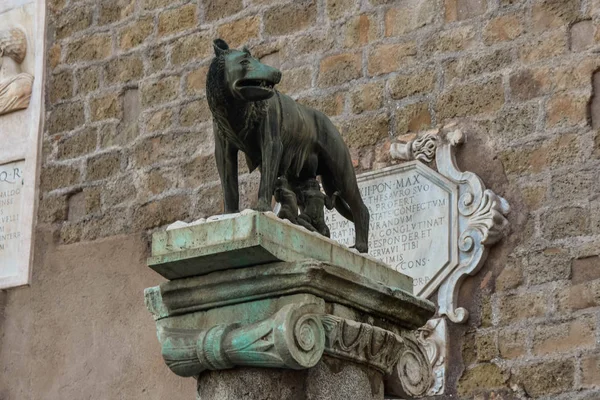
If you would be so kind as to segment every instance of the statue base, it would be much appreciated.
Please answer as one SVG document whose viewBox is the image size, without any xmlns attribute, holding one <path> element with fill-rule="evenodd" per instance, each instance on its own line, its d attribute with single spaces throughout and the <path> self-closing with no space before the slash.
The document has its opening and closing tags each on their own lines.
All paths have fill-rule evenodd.
<svg viewBox="0 0 600 400">
<path fill-rule="evenodd" d="M 153 237 L 153 253 L 149 261 L 150 267 L 172 280 L 145 290 L 146 304 L 154 316 L 165 362 L 176 375 L 198 378 L 198 393 L 202 399 L 306 398 L 321 399 L 384 399 L 384 394 L 406 398 L 424 396 L 433 381 L 431 367 L 414 331 L 425 324 L 435 311 L 433 304 L 410 294 L 412 280 L 375 260 L 266 213 L 248 212 L 231 217 L 157 233 Z"/>
</svg>

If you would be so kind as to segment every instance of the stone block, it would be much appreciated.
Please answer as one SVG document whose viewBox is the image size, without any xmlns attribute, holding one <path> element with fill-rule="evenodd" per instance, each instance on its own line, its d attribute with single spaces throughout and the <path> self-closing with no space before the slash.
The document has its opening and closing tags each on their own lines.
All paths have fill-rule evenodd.
<svg viewBox="0 0 600 400">
<path fill-rule="evenodd" d="M 564 54 L 567 50 L 567 35 L 563 29 L 557 29 L 546 34 L 534 36 L 534 39 L 523 43 L 518 51 L 520 60 L 525 63 L 533 63 L 555 57 Z"/>
<path fill-rule="evenodd" d="M 204 16 L 207 21 L 212 21 L 220 19 L 237 13 L 243 9 L 243 4 L 242 0 L 203 0 L 202 2 L 204 6 Z"/>
<path fill-rule="evenodd" d="M 47 121 L 47 131 L 52 134 L 72 130 L 84 123 L 85 117 L 83 103 L 79 101 L 75 102 L 63 103 L 53 108 Z"/>
<path fill-rule="evenodd" d="M 492 332 L 480 333 L 475 335 L 475 345 L 477 361 L 482 362 L 490 361 L 495 358 L 499 355 L 497 339 L 497 332 L 493 331 Z"/>
<path fill-rule="evenodd" d="M 154 47 L 148 49 L 145 54 L 145 58 L 147 61 L 147 74 L 152 74 L 164 70 L 167 64 L 166 49 L 167 45 L 162 45 Z"/>
<path fill-rule="evenodd" d="M 331 94 L 306 97 L 302 97 L 298 99 L 298 102 L 305 105 L 316 109 L 322 112 L 326 115 L 330 117 L 339 115 L 343 113 L 345 104 L 345 92 L 336 92 Z"/>
<path fill-rule="evenodd" d="M 367 146 L 371 146 L 388 137 L 389 135 L 389 117 L 385 114 L 374 114 L 369 115 L 365 115 L 345 121 L 342 126 L 341 132 L 345 142 L 351 149 L 359 149 Z"/>
<path fill-rule="evenodd" d="M 42 171 L 40 181 L 40 190 L 43 192 L 48 192 L 53 190 L 72 186 L 79 183 L 81 175 L 78 166 L 64 165 L 48 165 Z"/>
<path fill-rule="evenodd" d="M 217 214 L 223 211 L 224 208 L 220 184 L 216 184 L 210 187 L 205 187 L 199 190 L 198 198 L 203 200 L 197 202 L 194 211 L 194 216 L 202 218 Z"/>
<path fill-rule="evenodd" d="M 573 201 L 577 199 L 585 200 L 591 197 L 600 190 L 598 187 L 597 171 L 592 169 L 588 170 L 579 170 L 553 174 L 551 178 L 550 185 L 551 192 L 554 199 L 568 199 L 569 201 Z"/>
<path fill-rule="evenodd" d="M 80 38 L 70 43 L 67 47 L 65 61 L 70 64 L 82 61 L 92 61 L 101 60 L 109 57 L 112 53 L 112 40 L 110 35 L 100 34 L 96 34 Z"/>
<path fill-rule="evenodd" d="M 484 14 L 487 10 L 487 0 L 445 0 L 445 18 L 446 22 L 451 22 L 468 19 Z"/>
<path fill-rule="evenodd" d="M 250 17 L 242 18 L 219 26 L 217 29 L 219 37 L 227 42 L 231 48 L 238 48 L 248 43 L 250 40 L 259 38 L 261 23 L 260 17 L 255 15 Z"/>
<path fill-rule="evenodd" d="M 448 89 L 439 96 L 436 106 L 436 110 L 438 122 L 448 119 L 460 117 L 470 116 L 494 112 L 500 109 L 504 103 L 504 89 L 500 77 L 479 83 L 469 83 L 455 86 Z"/>
<path fill-rule="evenodd" d="M 511 329 L 500 330 L 498 337 L 498 348 L 500 357 L 504 359 L 514 359 L 526 355 L 527 351 L 527 330 L 519 329 Z"/>
<path fill-rule="evenodd" d="M 185 157 L 189 157 L 196 152 L 203 142 L 208 140 L 195 132 L 181 132 L 179 133 L 169 133 L 154 137 L 147 138 L 135 145 L 132 152 L 131 157 L 132 161 L 138 166 L 148 166 L 163 161 L 174 158 Z"/>
<path fill-rule="evenodd" d="M 190 205 L 190 200 L 188 195 L 175 195 L 146 203 L 136 208 L 133 215 L 133 225 L 135 229 L 142 230 L 146 230 L 165 225 L 173 221 L 179 220 L 183 220 L 189 217 Z"/>
<path fill-rule="evenodd" d="M 595 43 L 596 29 L 592 21 L 590 20 L 583 20 L 585 21 L 580 21 L 572 25 L 570 29 L 570 39 L 571 51 L 577 52 L 582 51 L 590 47 Z"/>
<path fill-rule="evenodd" d="M 142 106 L 147 107 L 154 106 L 171 101 L 176 99 L 179 91 L 180 80 L 179 76 L 168 76 L 154 82 L 144 83 L 141 88 L 142 100 Z"/>
<path fill-rule="evenodd" d="M 399 74 L 389 79 L 388 86 L 390 95 L 393 99 L 398 100 L 415 95 L 427 94 L 434 90 L 437 78 L 436 71 L 432 68 L 424 67 L 410 74 Z"/>
<path fill-rule="evenodd" d="M 403 1 L 400 6 L 389 8 L 385 14 L 385 37 L 396 36 L 400 36 L 415 30 L 434 23 L 436 14 L 440 11 L 437 10 L 437 2 L 414 0 Z"/>
<path fill-rule="evenodd" d="M 135 0 L 103 0 L 99 5 L 99 17 L 98 21 L 100 25 L 105 25 L 120 21 L 128 17 L 134 13 L 135 9 Z"/>
<path fill-rule="evenodd" d="M 202 66 L 191 71 L 185 75 L 184 79 L 185 83 L 185 90 L 187 94 L 201 94 L 205 93 L 206 89 L 206 79 L 208 71 L 208 66 Z"/>
<path fill-rule="evenodd" d="M 554 325 L 538 325 L 535 329 L 533 341 L 533 353 L 538 356 L 559 353 L 571 352 L 577 350 L 594 349 L 596 341 L 596 319 L 592 316 L 580 317 L 571 321 Z"/>
<path fill-rule="evenodd" d="M 97 156 L 87 159 L 87 166 L 86 181 L 91 181 L 103 179 L 116 175 L 120 172 L 122 155 L 120 151 L 116 151 L 114 152 L 101 154 Z"/>
<path fill-rule="evenodd" d="M 67 70 L 54 74 L 50 75 L 49 84 L 49 95 L 50 103 L 53 104 L 59 101 L 63 100 L 67 100 L 73 96 L 73 74 L 71 70 Z"/>
<path fill-rule="evenodd" d="M 48 53 L 48 59 L 50 66 L 51 70 L 53 70 L 60 64 L 62 56 L 62 48 L 59 43 L 55 43 L 49 48 Z"/>
<path fill-rule="evenodd" d="M 87 128 L 83 130 L 75 133 L 61 140 L 57 145 L 57 159 L 62 160 L 76 158 L 94 152 L 97 146 L 97 133 L 95 128 Z"/>
<path fill-rule="evenodd" d="M 362 75 L 362 57 L 360 53 L 345 53 L 327 57 L 321 60 L 318 81 L 319 86 L 335 86 L 360 78 Z"/>
<path fill-rule="evenodd" d="M 400 69 L 401 67 L 414 61 L 417 51 L 416 42 L 406 42 L 408 43 L 392 44 L 384 44 L 373 47 L 368 54 L 368 71 L 369 75 L 374 76 L 394 72 Z"/>
<path fill-rule="evenodd" d="M 379 37 L 377 23 L 377 16 L 372 14 L 360 14 L 349 19 L 344 25 L 344 30 L 343 35 L 344 39 L 343 43 L 345 47 L 354 48 L 361 47 L 375 40 Z"/>
<path fill-rule="evenodd" d="M 583 123 L 587 123 L 588 117 L 587 111 L 589 99 L 589 94 L 570 93 L 559 93 L 552 96 L 547 104 L 546 127 L 551 128 L 558 126 L 571 126 Z"/>
<path fill-rule="evenodd" d="M 265 34 L 271 36 L 284 35 L 304 30 L 311 26 L 315 25 L 317 20 L 317 6 L 315 0 L 301 0 L 289 4 L 276 6 L 266 11 L 263 17 L 264 30 Z"/>
<path fill-rule="evenodd" d="M 67 218 L 67 195 L 45 195 L 40 200 L 38 211 L 38 221 L 41 223 L 51 223 L 49 224 L 65 221 Z"/>
<path fill-rule="evenodd" d="M 573 285 L 576 285 L 600 279 L 600 256 L 590 256 L 588 257 L 579 258 L 573 260 L 571 266 L 571 280 Z"/>
<path fill-rule="evenodd" d="M 509 258 L 504 268 L 501 272 L 496 279 L 495 288 L 499 292 L 515 289 L 523 283 L 523 266 L 522 262 L 520 258 Z"/>
<path fill-rule="evenodd" d="M 544 283 L 570 279 L 570 256 L 567 250 L 559 248 L 548 248 L 542 251 L 532 253 L 527 256 L 525 268 L 525 274 L 528 286 L 536 285 Z"/>
<path fill-rule="evenodd" d="M 500 42 L 511 41 L 521 36 L 525 30 L 523 22 L 519 14 L 515 13 L 511 14 L 506 14 L 491 19 L 485 27 L 483 33 L 483 39 L 485 44 L 490 45 Z"/>
<path fill-rule="evenodd" d="M 540 69 L 523 69 L 510 75 L 509 82 L 511 94 L 516 100 L 527 100 L 535 98 L 545 94 L 549 92 L 551 88 L 551 83 L 550 79 L 551 73 L 550 68 L 542 68 Z"/>
<path fill-rule="evenodd" d="M 209 155 L 199 156 L 194 158 L 190 161 L 185 163 L 181 166 L 181 170 L 185 187 L 192 188 L 196 188 L 204 184 L 220 180 L 216 166 L 216 162 L 213 154 Z M 220 197 L 223 194 L 219 193 Z"/>
<path fill-rule="evenodd" d="M 102 204 L 107 208 L 113 208 L 124 203 L 129 203 L 135 199 L 137 194 L 136 185 L 131 184 L 137 176 L 134 179 L 134 174 L 129 174 L 123 176 L 119 179 L 109 180 L 104 184 L 104 188 L 102 191 Z"/>
<path fill-rule="evenodd" d="M 167 130 L 172 125 L 173 111 L 172 109 L 161 109 L 150 114 L 147 118 L 145 124 L 146 130 L 148 133 Z"/>
<path fill-rule="evenodd" d="M 445 78 L 446 82 L 450 82 L 457 77 L 459 80 L 470 79 L 477 75 L 499 71 L 509 66 L 513 61 L 513 53 L 512 49 L 501 49 L 488 53 L 478 54 L 472 57 L 461 57 L 451 61 L 446 64 Z"/>
<path fill-rule="evenodd" d="M 584 356 L 581 362 L 582 380 L 582 385 L 585 387 L 600 387 L 600 355 L 584 355 Z"/>
<path fill-rule="evenodd" d="M 176 8 L 163 11 L 158 18 L 158 28 L 157 32 L 159 37 L 170 35 L 195 27 L 198 23 L 197 6 L 195 3 L 190 3 Z"/>
<path fill-rule="evenodd" d="M 121 29 L 118 34 L 119 47 L 123 50 L 127 50 L 132 49 L 142 44 L 153 34 L 154 28 L 154 21 L 153 17 L 149 16 L 147 17 L 143 17 L 135 21 L 129 25 Z"/>
<path fill-rule="evenodd" d="M 571 206 L 558 209 L 550 210 L 544 213 L 542 220 L 542 232 L 543 236 L 551 240 L 561 239 L 569 237 L 586 235 L 591 233 L 589 214 L 589 209 L 575 206 Z"/>
<path fill-rule="evenodd" d="M 521 139 L 536 132 L 536 123 L 539 113 L 539 105 L 536 103 L 529 103 L 527 104 L 517 104 L 505 105 L 498 113 L 492 124 L 493 131 L 497 134 L 499 138 L 506 142 Z M 528 206 L 534 207 L 533 203 L 527 202 Z M 524 195 L 524 200 L 527 200 L 525 194 Z"/>
<path fill-rule="evenodd" d="M 96 91 L 100 85 L 100 81 L 101 67 L 94 67 L 90 66 L 76 70 L 75 74 L 76 82 L 76 86 L 75 93 L 78 95 L 85 95 L 92 92 Z"/>
<path fill-rule="evenodd" d="M 354 87 L 350 94 L 351 109 L 353 114 L 359 114 L 368 111 L 378 110 L 383 106 L 384 96 L 384 82 L 372 82 Z"/>
<path fill-rule="evenodd" d="M 574 285 L 560 291 L 557 297 L 559 311 L 566 313 L 572 313 L 573 311 L 582 310 L 589 308 L 600 306 L 600 282 L 595 280 L 593 281 Z"/>
<path fill-rule="evenodd" d="M 174 65 L 181 65 L 192 61 L 205 59 L 213 55 L 213 48 L 211 39 L 206 33 L 202 32 L 202 33 L 193 34 L 182 37 L 178 39 L 172 44 L 171 61 Z"/>
<path fill-rule="evenodd" d="M 194 101 L 183 106 L 181 108 L 179 121 L 181 126 L 192 126 L 204 122 L 211 120 L 211 113 L 207 102 L 205 98 L 200 100 Z"/>
<path fill-rule="evenodd" d="M 327 14 L 330 20 L 337 20 L 354 12 L 356 12 L 356 9 L 360 2 L 356 0 L 327 0 L 326 8 Z"/>
<path fill-rule="evenodd" d="M 472 26 L 466 25 L 446 30 L 432 34 L 429 39 L 425 42 L 424 47 L 425 52 L 432 55 L 437 54 L 462 51 L 471 47 L 474 45 L 476 38 L 476 29 Z"/>
<path fill-rule="evenodd" d="M 428 103 L 413 103 L 396 109 L 395 113 L 396 129 L 396 136 L 410 132 L 417 132 L 425 130 L 431 127 L 432 123 L 432 118 L 429 109 Z"/>
<path fill-rule="evenodd" d="M 498 365 L 491 363 L 483 363 L 465 371 L 459 380 L 457 390 L 460 397 L 464 398 L 485 390 L 498 390 L 507 387 L 507 382 L 509 377 L 509 373 L 502 370 Z"/>
<path fill-rule="evenodd" d="M 532 11 L 532 23 L 534 32 L 541 32 L 546 30 L 563 26 L 567 26 L 578 18 L 580 11 L 578 3 L 574 1 L 552 0 L 540 0 L 533 4 Z"/>
<path fill-rule="evenodd" d="M 107 119 L 118 118 L 122 117 L 122 98 L 119 93 L 111 93 L 100 97 L 94 98 L 90 100 L 90 115 L 92 121 L 99 121 Z"/>
<path fill-rule="evenodd" d="M 313 68 L 310 66 L 304 66 L 282 71 L 282 78 L 278 87 L 281 92 L 290 95 L 312 88 Z"/>
<path fill-rule="evenodd" d="M 572 359 L 545 361 L 534 364 L 516 367 L 511 377 L 511 383 L 517 384 L 523 388 L 528 396 L 537 397 L 559 393 L 573 388 L 575 367 Z"/>
<path fill-rule="evenodd" d="M 539 292 L 534 292 L 532 293 L 528 293 L 509 295 L 499 298 L 499 303 L 498 307 L 499 311 L 499 319 L 502 324 L 512 323 L 525 320 L 532 318 L 544 316 L 549 310 L 548 297 L 547 293 Z"/>
<path fill-rule="evenodd" d="M 59 14 L 56 19 L 55 24 L 56 39 L 63 39 L 68 37 L 77 32 L 83 31 L 91 26 L 93 22 L 93 13 L 94 9 L 92 7 L 82 6 L 77 6 L 73 7 L 69 7 Z"/>
</svg>

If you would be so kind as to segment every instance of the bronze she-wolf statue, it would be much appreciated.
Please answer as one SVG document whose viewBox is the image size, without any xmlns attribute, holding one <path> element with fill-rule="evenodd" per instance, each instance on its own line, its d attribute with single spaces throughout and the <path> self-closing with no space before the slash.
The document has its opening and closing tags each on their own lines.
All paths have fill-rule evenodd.
<svg viewBox="0 0 600 400">
<path fill-rule="evenodd" d="M 215 56 L 210 66 L 207 78 L 207 100 L 212 113 L 215 139 L 215 156 L 223 190 L 225 213 L 231 213 L 239 211 L 238 171 L 237 158 L 238 151 L 244 152 L 250 172 L 260 166 L 261 176 L 258 197 L 258 211 L 270 211 L 277 177 L 285 177 L 300 200 L 303 187 L 320 175 L 324 191 L 340 214 L 355 223 L 356 239 L 355 248 L 361 252 L 368 252 L 369 211 L 362 200 L 348 149 L 334 125 L 323 113 L 297 103 L 291 98 L 273 89 L 281 81 L 281 72 L 254 59 L 247 47 L 241 50 L 231 49 L 225 41 L 218 39 L 214 41 Z M 299 200 L 298 204 L 303 210 L 303 204 Z"/>
</svg>

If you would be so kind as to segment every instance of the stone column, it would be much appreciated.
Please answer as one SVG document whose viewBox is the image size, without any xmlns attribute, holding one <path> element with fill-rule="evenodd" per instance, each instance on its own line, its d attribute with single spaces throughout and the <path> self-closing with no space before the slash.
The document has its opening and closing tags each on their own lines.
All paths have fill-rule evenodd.
<svg viewBox="0 0 600 400">
<path fill-rule="evenodd" d="M 423 395 L 431 384 L 432 372 L 424 351 L 416 339 L 414 330 L 425 324 L 434 312 L 434 305 L 411 294 L 411 280 L 373 259 L 353 252 L 332 241 L 281 221 L 269 214 L 247 213 L 230 218 L 158 233 L 153 236 L 153 255 L 148 264 L 171 281 L 146 290 L 146 302 L 155 319 L 163 357 L 169 368 L 179 376 L 198 378 L 198 395 L 202 400 L 255 399 L 315 399 L 348 400 L 383 399 L 385 394 L 408 398 Z"/>
</svg>

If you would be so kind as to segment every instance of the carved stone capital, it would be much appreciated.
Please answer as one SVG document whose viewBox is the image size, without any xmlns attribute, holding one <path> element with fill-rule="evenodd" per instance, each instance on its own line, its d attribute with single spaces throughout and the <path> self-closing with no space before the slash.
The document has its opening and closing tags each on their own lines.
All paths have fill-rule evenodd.
<svg viewBox="0 0 600 400">
<path fill-rule="evenodd" d="M 285 306 L 270 318 L 260 322 L 246 326 L 237 324 L 217 325 L 205 330 L 163 328 L 159 335 L 162 346 L 162 354 L 166 363 L 175 374 L 182 376 L 195 376 L 206 370 L 216 370 L 233 368 L 235 366 L 244 366 L 301 369 L 312 367 L 321 359 L 325 346 L 325 334 L 315 306 L 311 304 L 291 304 Z"/>
</svg>

